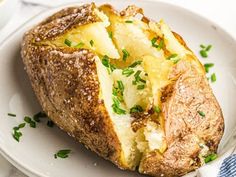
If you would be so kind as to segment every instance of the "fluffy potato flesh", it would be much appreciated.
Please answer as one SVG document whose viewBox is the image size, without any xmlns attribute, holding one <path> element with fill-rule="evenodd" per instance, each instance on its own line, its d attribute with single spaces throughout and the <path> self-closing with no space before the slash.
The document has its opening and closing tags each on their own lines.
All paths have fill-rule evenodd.
<svg viewBox="0 0 236 177">
<path fill-rule="evenodd" d="M 99 99 L 103 101 L 121 145 L 120 167 L 127 169 L 134 169 L 139 166 L 139 171 L 143 173 L 149 168 L 144 165 L 161 161 L 167 151 L 168 154 L 172 145 L 167 133 L 165 123 L 166 119 L 162 109 L 162 103 L 164 98 L 163 91 L 177 80 L 179 70 L 185 67 L 186 63 L 195 68 L 200 76 L 204 76 L 205 72 L 193 53 L 181 42 L 165 23 L 162 19 L 158 24 L 143 17 L 142 20 L 135 17 L 136 11 L 140 11 L 133 7 L 126 9 L 127 14 L 120 14 L 112 9 L 111 6 L 105 5 L 94 9 L 94 13 L 99 19 L 98 21 L 78 26 L 57 37 L 52 40 L 47 40 L 40 42 L 42 44 L 62 48 L 87 49 L 96 55 L 95 61 L 99 84 Z M 203 159 L 211 150 L 202 139 L 194 136 L 190 136 L 198 145 L 203 147 L 200 153 L 201 164 L 205 162 Z M 188 169 L 177 173 L 180 174 L 187 173 Z M 147 172 L 155 176 L 158 172 Z M 185 63 L 183 67 L 181 63 Z"/>
</svg>

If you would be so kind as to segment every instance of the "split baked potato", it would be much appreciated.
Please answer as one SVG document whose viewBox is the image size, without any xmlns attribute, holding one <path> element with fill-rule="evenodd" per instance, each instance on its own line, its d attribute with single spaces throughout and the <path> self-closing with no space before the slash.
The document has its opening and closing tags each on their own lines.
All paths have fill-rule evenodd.
<svg viewBox="0 0 236 177">
<path fill-rule="evenodd" d="M 181 176 L 199 167 L 204 164 L 204 158 L 210 154 L 216 152 L 224 130 L 224 123 L 221 109 L 206 79 L 204 68 L 194 54 L 186 45 L 181 36 L 171 30 L 163 20 L 156 22 L 149 19 L 143 15 L 143 10 L 135 6 L 128 6 L 125 10 L 118 12 L 109 5 L 103 5 L 98 7 L 93 3 L 81 6 L 66 8 L 54 14 L 24 34 L 21 54 L 34 91 L 43 109 L 52 120 L 62 129 L 88 148 L 104 158 L 109 160 L 122 169 L 134 170 L 138 168 L 139 172 L 153 176 Z"/>
</svg>

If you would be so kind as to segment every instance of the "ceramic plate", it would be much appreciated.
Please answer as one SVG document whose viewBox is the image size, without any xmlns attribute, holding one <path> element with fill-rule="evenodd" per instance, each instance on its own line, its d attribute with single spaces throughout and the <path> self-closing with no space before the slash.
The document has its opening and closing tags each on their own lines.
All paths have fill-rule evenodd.
<svg viewBox="0 0 236 177">
<path fill-rule="evenodd" d="M 31 116 L 41 109 L 32 90 L 20 57 L 20 44 L 22 39 L 23 33 L 46 17 L 59 10 L 64 7 L 60 7 L 43 12 L 29 21 L 7 38 L 0 46 L 0 96 L 1 100 L 0 105 L 0 151 L 8 160 L 25 173 L 30 176 L 53 177 L 74 177 L 78 176 L 89 177 L 136 177 L 141 176 L 134 172 L 129 172 L 120 170 L 110 163 L 100 158 L 95 154 L 89 151 L 57 128 L 50 128 L 46 126 L 46 120 L 41 123 L 37 124 L 37 128 L 25 127 L 22 131 L 23 135 L 19 143 L 12 138 L 12 128 L 22 122 L 25 115 Z M 122 0 L 118 1 L 106 1 L 120 10 L 130 4 L 135 4 L 141 7 L 145 10 L 147 16 L 153 19 L 158 20 L 162 18 L 170 25 L 173 30 L 183 36 L 190 48 L 198 55 L 200 44 L 212 44 L 213 46 L 208 58 L 201 60 L 204 64 L 211 62 L 215 64 L 214 68 L 210 71 L 217 73 L 217 81 L 211 85 L 218 100 L 222 108 L 225 120 L 225 133 L 219 149 L 219 159 L 226 155 L 236 142 L 233 138 L 236 122 L 236 111 L 235 107 L 236 103 L 236 87 L 235 83 L 236 73 L 236 57 L 235 59 L 236 44 L 235 40 L 221 28 L 204 18 L 185 9 L 172 5 L 161 2 L 153 1 L 125 1 Z M 64 148 L 73 150 L 70 157 L 65 159 L 55 159 L 53 154 L 57 151 Z M 10 117 L 6 114 L 10 112 L 16 114 L 16 117 Z M 98 5 L 105 2 L 97 1 Z M 212 162 L 211 165 L 217 162 Z"/>
</svg>

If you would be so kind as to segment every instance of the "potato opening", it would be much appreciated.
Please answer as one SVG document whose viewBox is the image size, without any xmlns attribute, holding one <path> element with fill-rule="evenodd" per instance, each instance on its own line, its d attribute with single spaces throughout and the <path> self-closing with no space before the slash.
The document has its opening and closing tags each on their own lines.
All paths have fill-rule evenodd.
<svg viewBox="0 0 236 177">
<path fill-rule="evenodd" d="M 182 45 L 178 41 L 167 25 L 162 20 L 158 23 L 142 19 L 138 19 L 133 15 L 121 15 L 116 12 L 108 5 L 103 5 L 99 9 L 94 9 L 94 13 L 102 20 L 100 21 L 81 26 L 74 29 L 52 41 L 48 44 L 62 47 L 85 48 L 91 50 L 99 56 L 96 59 L 97 71 L 101 88 L 99 97 L 103 100 L 113 123 L 122 147 L 122 155 L 121 160 L 123 165 L 130 169 L 134 169 L 139 165 L 141 160 L 151 151 L 158 151 L 162 154 L 166 149 L 164 122 L 161 107 L 161 89 L 172 82 L 168 76 L 174 65 L 191 53 Z"/>
</svg>

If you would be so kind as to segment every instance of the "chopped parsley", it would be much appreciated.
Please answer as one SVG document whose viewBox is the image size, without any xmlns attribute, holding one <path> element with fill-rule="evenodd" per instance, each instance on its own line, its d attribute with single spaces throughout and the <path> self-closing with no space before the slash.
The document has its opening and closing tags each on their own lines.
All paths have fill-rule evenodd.
<svg viewBox="0 0 236 177">
<path fill-rule="evenodd" d="M 158 45 L 156 44 L 157 40 L 158 39 L 154 37 L 151 41 L 152 46 L 156 48 L 158 48 Z"/>
<path fill-rule="evenodd" d="M 204 158 L 205 163 L 208 163 L 216 159 L 217 158 L 217 154 L 213 153 L 211 154 L 209 154 L 209 155 L 205 157 L 205 160 Z"/>
<path fill-rule="evenodd" d="M 126 111 L 120 108 L 120 101 L 115 97 L 112 98 L 113 102 L 112 107 L 114 112 L 117 114 L 121 115 L 122 114 L 126 114 Z"/>
<path fill-rule="evenodd" d="M 20 137 L 22 136 L 22 133 L 18 131 L 14 130 L 13 134 L 12 135 L 14 139 L 18 142 L 20 141 Z"/>
<path fill-rule="evenodd" d="M 126 20 L 125 23 L 133 23 L 133 21 L 131 20 Z"/>
<path fill-rule="evenodd" d="M 22 123 L 20 124 L 16 127 L 13 128 L 13 134 L 12 135 L 14 139 L 18 142 L 20 141 L 20 136 L 21 138 L 22 134 L 19 130 L 25 127 L 25 123 Z"/>
<path fill-rule="evenodd" d="M 138 85 L 137 88 L 139 90 L 141 90 L 145 88 L 145 85 Z"/>
<path fill-rule="evenodd" d="M 73 47 L 77 48 L 80 48 L 84 46 L 84 44 L 85 43 L 81 42 L 79 43 Z"/>
<path fill-rule="evenodd" d="M 124 86 L 122 81 L 118 80 L 117 82 L 119 90 L 120 90 L 121 94 L 122 96 L 124 91 Z"/>
<path fill-rule="evenodd" d="M 55 155 L 54 153 L 54 158 L 59 158 L 57 157 L 62 158 L 67 158 L 71 152 L 71 150 L 67 149 L 63 149 L 65 150 L 59 150 Z"/>
<path fill-rule="evenodd" d="M 92 41 L 91 39 L 90 42 L 91 47 L 93 47 L 94 43 L 93 39 Z"/>
<path fill-rule="evenodd" d="M 212 47 L 212 45 L 210 45 L 206 46 L 201 44 L 200 47 L 201 49 L 199 53 L 200 53 L 200 54 L 203 58 L 207 58 L 208 57 L 208 53 Z"/>
<path fill-rule="evenodd" d="M 122 49 L 123 57 L 123 61 L 127 61 L 125 60 L 130 56 L 129 52 L 125 49 Z"/>
<path fill-rule="evenodd" d="M 64 45 L 65 44 L 70 47 L 71 47 L 72 42 L 68 39 L 65 39 L 64 41 Z"/>
<path fill-rule="evenodd" d="M 207 48 L 206 47 L 206 46 L 202 44 L 199 46 L 203 49 Z"/>
<path fill-rule="evenodd" d="M 163 48 L 164 46 L 164 40 L 162 40 L 164 39 L 160 40 L 158 47 L 159 50 Z"/>
<path fill-rule="evenodd" d="M 208 45 L 205 50 L 208 52 L 208 50 L 209 52 L 212 47 L 212 45 Z"/>
<path fill-rule="evenodd" d="M 216 80 L 216 74 L 214 72 L 211 76 L 211 82 L 215 82 Z"/>
<path fill-rule="evenodd" d="M 136 61 L 130 65 L 129 68 L 133 68 L 136 67 L 136 66 L 141 64 L 143 62 L 141 61 Z"/>
<path fill-rule="evenodd" d="M 134 70 L 130 68 L 127 68 L 122 71 L 122 75 L 126 75 L 124 76 L 128 77 L 134 73 Z"/>
<path fill-rule="evenodd" d="M 118 88 L 114 87 L 113 86 L 112 93 L 114 96 L 117 96 L 119 91 Z"/>
<path fill-rule="evenodd" d="M 134 113 L 143 112 L 144 111 L 142 107 L 140 105 L 136 105 L 134 106 L 130 109 L 130 113 Z"/>
<path fill-rule="evenodd" d="M 10 113 L 8 113 L 8 116 L 15 117 L 16 117 L 16 114 Z"/>
<path fill-rule="evenodd" d="M 119 80 L 115 83 L 118 83 L 116 85 L 118 86 L 113 85 L 112 93 L 115 97 L 116 96 L 117 99 L 121 102 L 125 101 L 123 100 L 124 88 L 125 88 L 123 82 L 120 80 Z"/>
<path fill-rule="evenodd" d="M 200 50 L 200 54 L 203 58 L 207 58 L 208 56 L 207 51 L 205 50 Z"/>
<path fill-rule="evenodd" d="M 161 110 L 159 106 L 154 106 L 153 110 L 154 108 L 154 112 L 159 113 L 157 114 L 161 113 Z"/>
<path fill-rule="evenodd" d="M 214 64 L 212 63 L 206 63 L 205 65 L 204 63 L 204 67 L 207 74 L 208 73 L 210 68 L 214 66 Z"/>
<path fill-rule="evenodd" d="M 166 58 L 168 60 L 172 60 L 170 59 L 175 58 L 179 55 L 175 54 L 173 54 L 171 55 Z"/>
<path fill-rule="evenodd" d="M 40 118 L 44 118 L 48 116 L 43 112 L 39 112 L 33 116 L 34 121 L 39 122 L 40 122 Z"/>
<path fill-rule="evenodd" d="M 107 55 L 104 55 L 102 59 L 102 64 L 107 68 L 108 72 L 109 73 L 113 72 L 116 68 L 115 66 L 110 63 L 109 58 Z"/>
<path fill-rule="evenodd" d="M 136 71 L 135 75 L 134 73 L 135 81 L 136 83 L 140 81 L 141 77 L 140 79 L 141 70 L 137 70 L 139 71 Z M 134 85 L 136 85 L 135 83 Z"/>
<path fill-rule="evenodd" d="M 180 59 L 177 54 L 173 54 L 168 57 L 166 59 L 171 61 L 175 64 L 178 63 L 178 62 Z"/>
<path fill-rule="evenodd" d="M 142 70 L 140 70 L 136 71 L 136 73 L 134 75 L 135 80 L 132 81 L 132 84 L 135 85 L 136 85 L 141 82 L 143 83 L 145 83 L 137 86 L 138 91 L 139 90 L 141 90 L 145 88 L 145 85 L 143 85 L 146 83 L 146 80 L 145 80 L 140 77 L 141 71 Z"/>
<path fill-rule="evenodd" d="M 151 41 L 152 46 L 158 49 L 159 50 L 163 48 L 164 46 L 164 40 L 160 40 L 159 44 L 158 45 L 156 44 L 157 40 L 157 39 L 155 36 Z"/>
<path fill-rule="evenodd" d="M 109 67 L 109 59 L 107 55 L 103 55 L 105 56 L 102 58 L 102 63 L 105 67 Z"/>
<path fill-rule="evenodd" d="M 112 39 L 113 37 L 113 33 L 112 32 L 108 32 L 109 37 Z"/>
<path fill-rule="evenodd" d="M 29 117 L 27 116 L 25 116 L 24 119 L 24 121 L 30 125 L 30 127 L 35 128 L 36 128 L 36 122 Z"/>
<path fill-rule="evenodd" d="M 197 111 L 198 113 L 201 117 L 205 117 L 205 113 L 201 111 Z"/>
<path fill-rule="evenodd" d="M 24 128 L 25 127 L 25 123 L 20 123 L 22 124 L 19 124 L 18 128 L 21 129 L 19 128 Z"/>
</svg>

